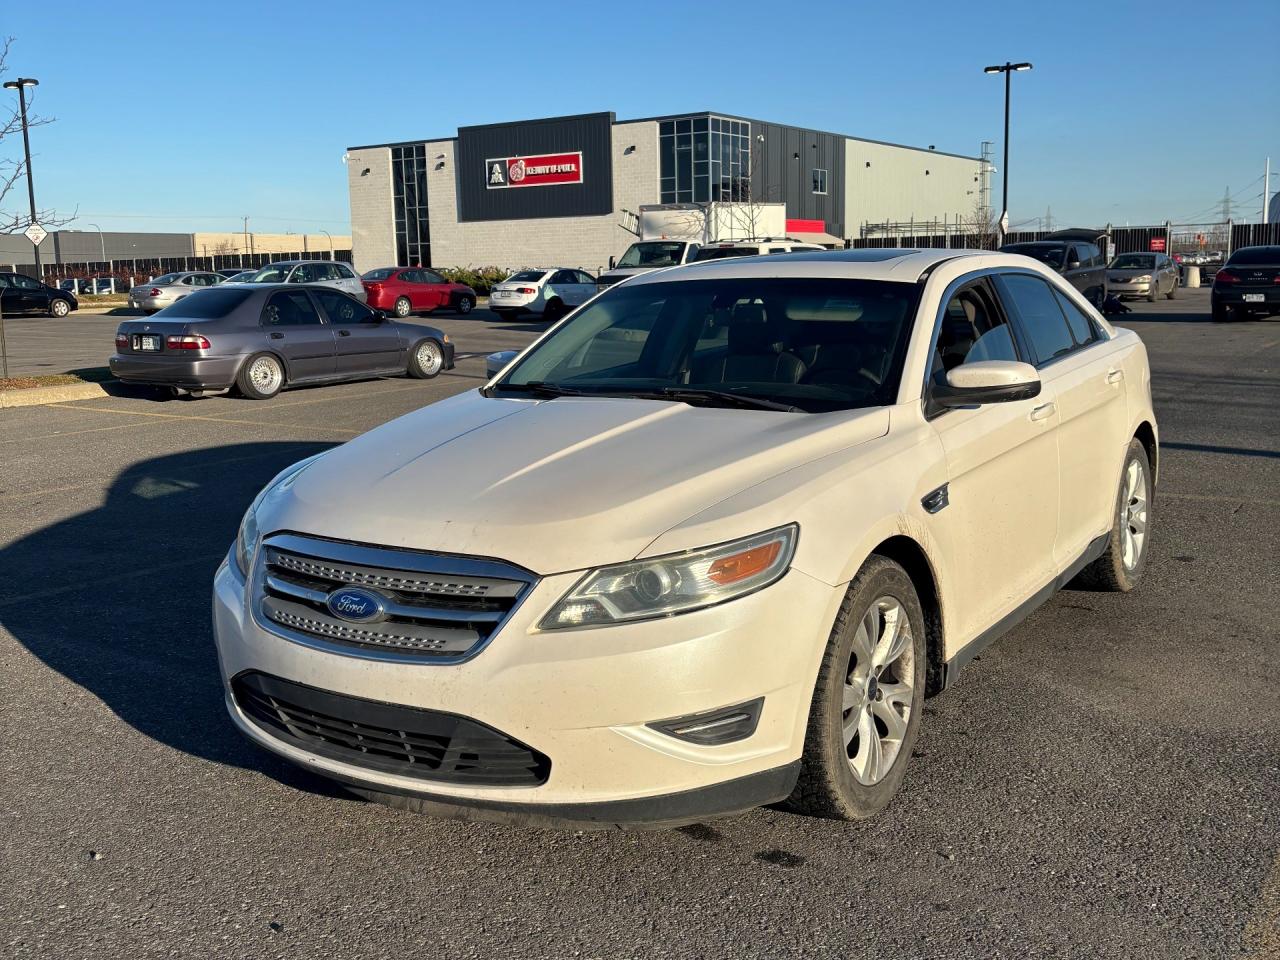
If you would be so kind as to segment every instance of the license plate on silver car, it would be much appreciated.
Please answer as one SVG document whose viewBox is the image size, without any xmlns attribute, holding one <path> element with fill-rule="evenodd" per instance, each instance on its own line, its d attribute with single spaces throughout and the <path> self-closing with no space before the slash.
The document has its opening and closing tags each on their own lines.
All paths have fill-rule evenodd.
<svg viewBox="0 0 1280 960">
<path fill-rule="evenodd" d="M 1265 295 L 1261 293 L 1245 293 L 1243 296 L 1243 301 L 1251 303 L 1260 303 L 1265 301 Z"/>
<path fill-rule="evenodd" d="M 143 335 L 133 335 L 133 349 L 140 351 L 159 351 L 161 348 L 161 337 L 158 335 Z"/>
<path fill-rule="evenodd" d="M 514 294 L 508 291 L 494 291 L 493 296 L 497 298 L 508 298 L 513 296 Z"/>
</svg>

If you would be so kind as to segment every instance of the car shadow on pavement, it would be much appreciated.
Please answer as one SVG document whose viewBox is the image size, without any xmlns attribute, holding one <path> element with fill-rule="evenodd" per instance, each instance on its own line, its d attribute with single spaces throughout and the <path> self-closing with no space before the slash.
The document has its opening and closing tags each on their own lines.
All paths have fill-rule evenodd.
<svg viewBox="0 0 1280 960">
<path fill-rule="evenodd" d="M 211 587 L 214 573 L 234 538 L 241 516 L 256 493 L 282 468 L 333 445 L 314 442 L 258 442 L 195 450 L 139 462 L 116 476 L 101 506 L 42 528 L 0 550 L 0 624 L 43 663 L 93 695 L 130 726 L 163 745 L 209 761 L 252 769 L 313 792 L 326 792 L 327 785 L 248 745 L 227 718 L 211 626 Z"/>
<path fill-rule="evenodd" d="M 1211 323 L 1212 319 L 1208 312 L 1203 313 L 1179 312 L 1166 306 L 1154 305 L 1152 310 L 1140 310 L 1131 308 L 1129 313 L 1110 314 L 1103 314 L 1109 322 L 1122 325 L 1135 322 L 1178 323 Z"/>
</svg>

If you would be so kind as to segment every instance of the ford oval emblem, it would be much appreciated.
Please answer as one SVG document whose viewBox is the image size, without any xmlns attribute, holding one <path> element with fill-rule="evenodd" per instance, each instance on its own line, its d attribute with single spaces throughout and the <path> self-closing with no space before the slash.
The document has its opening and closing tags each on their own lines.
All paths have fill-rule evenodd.
<svg viewBox="0 0 1280 960">
<path fill-rule="evenodd" d="M 335 616 L 345 621 L 365 623 L 380 619 L 386 614 L 383 598 L 379 595 L 367 590 L 349 587 L 336 590 L 329 594 L 326 601 L 327 608 Z"/>
</svg>

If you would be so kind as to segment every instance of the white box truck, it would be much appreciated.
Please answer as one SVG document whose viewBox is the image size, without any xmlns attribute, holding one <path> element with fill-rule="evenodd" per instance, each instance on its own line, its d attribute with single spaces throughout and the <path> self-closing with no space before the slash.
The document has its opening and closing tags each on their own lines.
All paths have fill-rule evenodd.
<svg viewBox="0 0 1280 960">
<path fill-rule="evenodd" d="M 682 203 L 642 205 L 637 215 L 638 237 L 617 260 L 611 258 L 610 269 L 598 278 L 598 285 L 603 289 L 634 274 L 692 262 L 701 246 L 714 242 L 785 236 L 786 228 L 785 203 L 750 203 L 716 202 L 705 204 Z"/>
</svg>

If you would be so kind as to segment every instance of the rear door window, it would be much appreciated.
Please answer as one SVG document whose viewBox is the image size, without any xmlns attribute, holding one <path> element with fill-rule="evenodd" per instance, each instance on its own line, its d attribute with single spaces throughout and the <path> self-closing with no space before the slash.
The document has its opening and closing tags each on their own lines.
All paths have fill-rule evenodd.
<svg viewBox="0 0 1280 960">
<path fill-rule="evenodd" d="M 1060 291 L 1054 290 L 1054 294 L 1058 300 L 1059 305 L 1067 320 L 1070 331 L 1077 345 L 1081 346 L 1089 344 L 1098 338 L 1098 333 L 1094 325 L 1089 319 L 1071 299 Z"/>
<path fill-rule="evenodd" d="M 1077 345 L 1055 294 L 1047 282 L 1040 278 L 1021 274 L 1007 274 L 999 276 L 999 282 L 1003 290 L 1006 307 L 1011 307 L 1030 343 L 1038 365 L 1043 365 L 1071 352 Z"/>
<path fill-rule="evenodd" d="M 262 325 L 274 327 L 318 325 L 322 322 L 311 299 L 305 291 L 283 291 L 273 294 L 266 304 L 262 316 Z"/>
</svg>

